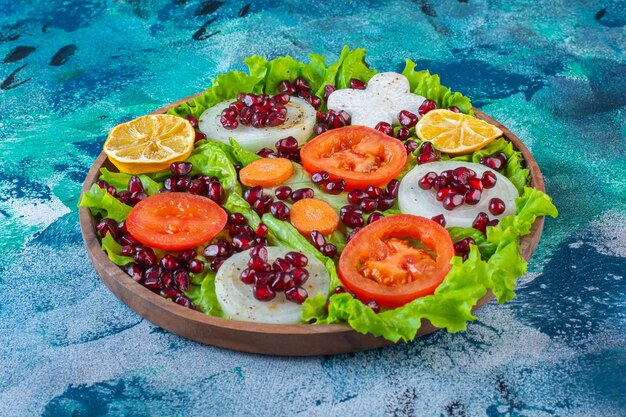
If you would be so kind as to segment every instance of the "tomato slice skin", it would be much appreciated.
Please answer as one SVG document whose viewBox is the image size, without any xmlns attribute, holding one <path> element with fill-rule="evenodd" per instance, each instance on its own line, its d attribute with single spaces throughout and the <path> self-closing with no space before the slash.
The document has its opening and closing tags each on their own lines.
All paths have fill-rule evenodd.
<svg viewBox="0 0 626 417">
<path fill-rule="evenodd" d="M 381 219 L 363 228 L 349 241 L 341 255 L 338 265 L 338 275 L 343 284 L 350 290 L 356 294 L 357 298 L 364 302 L 375 300 L 379 305 L 392 308 L 399 307 L 417 298 L 433 294 L 436 289 L 441 283 L 451 268 L 450 261 L 455 254 L 452 241 L 445 228 L 431 220 L 420 216 L 401 214 Z M 358 271 L 359 265 L 371 258 L 373 254 L 381 253 L 385 245 L 383 241 L 390 238 L 400 238 L 420 240 L 424 247 L 435 253 L 435 269 L 429 269 L 429 273 L 412 282 L 395 286 L 383 285 L 372 279 L 366 278 Z"/>
<path fill-rule="evenodd" d="M 150 196 L 137 204 L 130 212 L 126 220 L 126 226 L 129 233 L 143 244 L 157 249 L 177 251 L 196 247 L 208 241 L 220 232 L 227 223 L 227 214 L 220 206 L 208 198 L 192 194 L 175 192 L 173 193 L 161 193 Z"/>
<path fill-rule="evenodd" d="M 384 186 L 401 172 L 407 160 L 407 154 L 402 142 L 374 129 L 364 126 L 347 126 L 342 128 L 333 129 L 323 133 L 310 141 L 302 148 L 300 153 L 303 167 L 310 173 L 321 171 L 327 171 L 331 179 L 345 179 L 348 190 L 359 188 L 364 189 L 369 185 Z"/>
</svg>

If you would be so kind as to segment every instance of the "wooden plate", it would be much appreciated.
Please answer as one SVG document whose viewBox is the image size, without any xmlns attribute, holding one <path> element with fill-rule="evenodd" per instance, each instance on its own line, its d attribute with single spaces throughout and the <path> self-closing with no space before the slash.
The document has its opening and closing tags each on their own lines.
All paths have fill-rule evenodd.
<svg viewBox="0 0 626 417">
<path fill-rule="evenodd" d="M 88 254 L 96 270 L 107 287 L 123 302 L 138 314 L 156 325 L 173 333 L 202 343 L 235 350 L 262 354 L 300 356 L 325 355 L 359 351 L 391 345 L 386 339 L 358 333 L 346 325 L 281 325 L 245 322 L 214 317 L 182 307 L 154 293 L 132 280 L 125 272 L 112 262 L 102 250 L 96 231 L 94 219 L 88 208 L 80 207 L 79 211 L 81 230 Z M 478 117 L 500 128 L 506 137 L 523 154 L 531 175 L 531 186 L 545 192 L 543 179 L 536 161 L 522 142 L 505 127 L 481 111 L 473 109 Z M 540 239 L 544 219 L 539 217 L 532 228 L 531 233 L 521 240 L 524 259 L 530 259 Z M 116 170 L 102 152 L 89 171 L 82 187 L 82 192 L 87 192 L 93 183 L 97 181 L 100 167 Z M 426 319 L 416 335 L 421 336 L 438 330 Z M 171 108 L 196 96 L 191 96 L 159 109 L 153 113 L 164 113 Z M 475 306 L 474 311 L 494 298 L 489 291 Z"/>
</svg>

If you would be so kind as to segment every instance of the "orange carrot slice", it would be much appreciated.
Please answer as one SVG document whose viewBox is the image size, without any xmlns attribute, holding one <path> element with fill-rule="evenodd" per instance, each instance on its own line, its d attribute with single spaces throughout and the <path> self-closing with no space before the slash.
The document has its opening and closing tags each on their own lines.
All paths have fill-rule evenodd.
<svg viewBox="0 0 626 417">
<path fill-rule="evenodd" d="M 290 160 L 283 158 L 263 158 L 254 161 L 240 170 L 239 174 L 241 183 L 249 187 L 257 186 L 270 187 L 278 185 L 290 178 L 294 171 L 292 163 Z"/>
<path fill-rule="evenodd" d="M 298 201 L 292 205 L 290 213 L 290 222 L 302 235 L 309 236 L 312 231 L 316 230 L 324 235 L 328 235 L 337 229 L 339 222 L 339 218 L 332 206 L 325 201 L 319 199 L 307 198 Z"/>
</svg>

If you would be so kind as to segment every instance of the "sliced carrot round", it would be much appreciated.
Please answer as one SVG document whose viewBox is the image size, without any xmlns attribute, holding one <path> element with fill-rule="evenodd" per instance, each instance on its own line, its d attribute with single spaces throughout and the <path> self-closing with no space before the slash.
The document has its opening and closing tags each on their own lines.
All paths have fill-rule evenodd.
<svg viewBox="0 0 626 417">
<path fill-rule="evenodd" d="M 298 201 L 292 205 L 290 215 L 291 224 L 302 234 L 308 236 L 313 231 L 318 231 L 324 235 L 328 235 L 335 231 L 339 224 L 339 218 L 337 214 L 330 204 L 323 200 L 311 198 L 307 198 Z"/>
<path fill-rule="evenodd" d="M 262 158 L 253 162 L 241 169 L 239 174 L 241 183 L 249 187 L 257 186 L 270 187 L 278 185 L 290 178 L 294 171 L 292 163 L 290 160 L 283 158 Z"/>
</svg>

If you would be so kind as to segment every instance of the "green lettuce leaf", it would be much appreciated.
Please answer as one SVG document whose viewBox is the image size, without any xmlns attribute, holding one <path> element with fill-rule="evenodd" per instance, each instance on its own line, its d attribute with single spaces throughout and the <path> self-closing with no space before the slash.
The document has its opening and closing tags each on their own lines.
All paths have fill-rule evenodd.
<svg viewBox="0 0 626 417">
<path fill-rule="evenodd" d="M 218 317 L 225 317 L 225 316 L 219 304 L 215 290 L 215 278 L 216 274 L 213 272 L 207 272 L 203 277 L 200 284 L 192 284 L 186 292 L 185 290 L 185 294 L 203 313 Z"/>
<path fill-rule="evenodd" d="M 100 180 L 104 180 L 119 191 L 128 189 L 128 184 L 132 175 L 126 173 L 109 171 L 106 167 L 100 169 L 101 174 L 99 178 Z M 147 195 L 152 195 L 158 193 L 164 184 L 155 181 L 147 175 L 143 174 L 137 175 L 140 179 Z"/>
<path fill-rule="evenodd" d="M 355 79 L 367 82 L 378 72 L 374 69 L 370 69 L 365 60 L 366 49 L 358 48 L 347 53 L 343 59 L 336 76 L 335 84 L 337 88 L 348 88 L 351 79 Z"/>
<path fill-rule="evenodd" d="M 102 248 L 107 254 L 110 260 L 117 265 L 124 266 L 134 262 L 134 259 L 131 257 L 121 256 L 121 245 L 115 241 L 112 237 L 108 232 L 102 240 Z"/>
<path fill-rule="evenodd" d="M 248 202 L 240 195 L 236 193 L 231 193 L 228 197 L 223 206 L 229 213 L 241 213 L 246 219 L 251 227 L 256 230 L 261 221 L 259 215 L 253 210 Z"/>
<path fill-rule="evenodd" d="M 318 91 L 321 87 L 322 93 L 325 85 L 324 81 L 326 74 L 327 68 L 325 64 L 325 59 L 322 55 L 316 54 L 309 54 L 310 62 L 302 67 L 300 75 L 301 75 L 309 81 L 311 87 L 311 91 L 314 92 Z M 319 97 L 323 97 L 323 93 L 322 95 L 318 95 Z"/>
<path fill-rule="evenodd" d="M 78 204 L 81 207 L 88 207 L 93 215 L 100 215 L 104 218 L 110 218 L 118 222 L 125 220 L 132 207 L 124 204 L 101 188 L 97 185 L 93 184 L 89 191 L 83 194 Z"/>
<path fill-rule="evenodd" d="M 238 164 L 242 166 L 246 166 L 252 162 L 261 158 L 261 157 L 252 152 L 248 151 L 241 146 L 235 139 L 229 138 L 231 148 L 231 152 L 232 156 Z"/>
<path fill-rule="evenodd" d="M 406 64 L 402 74 L 409 80 L 411 91 L 414 93 L 435 101 L 438 108 L 446 108 L 452 106 L 456 106 L 464 113 L 473 115 L 472 107 L 470 99 L 458 92 L 452 93 L 451 89 L 442 86 L 438 75 L 431 75 L 429 70 L 415 71 L 416 64 L 409 59 L 406 59 Z"/>
<path fill-rule="evenodd" d="M 213 141 L 205 141 L 201 144 L 196 146 L 190 157 L 186 161 L 193 164 L 191 175 L 201 174 L 218 178 L 222 186 L 227 194 L 231 192 L 241 192 L 241 187 L 237 178 L 237 173 L 229 156 L 223 149 L 223 144 Z"/>
<path fill-rule="evenodd" d="M 322 84 L 316 91 L 316 95 L 319 97 L 323 97 L 323 94 L 325 85 L 330 84 L 335 86 L 337 82 L 336 80 L 337 74 L 340 68 L 350 51 L 348 46 L 344 46 L 340 55 L 339 59 L 328 67 Z"/>
</svg>

